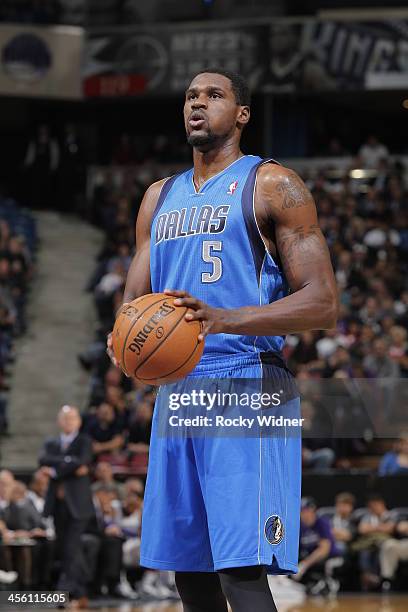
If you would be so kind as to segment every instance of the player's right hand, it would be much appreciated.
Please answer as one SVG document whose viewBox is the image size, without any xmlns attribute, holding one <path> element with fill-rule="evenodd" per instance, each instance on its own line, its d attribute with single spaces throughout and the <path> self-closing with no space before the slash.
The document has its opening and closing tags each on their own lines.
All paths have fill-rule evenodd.
<svg viewBox="0 0 408 612">
<path fill-rule="evenodd" d="M 112 332 L 110 332 L 107 337 L 107 346 L 106 351 L 111 361 L 116 367 L 120 367 L 119 363 L 116 359 L 114 355 L 113 349 Z M 118 310 L 116 314 L 116 318 L 122 309 L 123 307 L 128 305 L 128 301 L 122 304 L 122 305 Z"/>
<path fill-rule="evenodd" d="M 119 364 L 114 356 L 113 349 L 112 332 L 110 332 L 107 337 L 107 346 L 106 351 L 112 363 L 117 367 L 119 367 Z"/>
<path fill-rule="evenodd" d="M 116 359 L 114 355 L 113 348 L 112 336 L 112 332 L 110 332 L 107 337 L 107 347 L 106 351 L 113 365 L 114 365 L 119 368 L 120 366 L 119 362 Z M 128 377 L 130 376 L 124 372 L 123 373 Z"/>
</svg>

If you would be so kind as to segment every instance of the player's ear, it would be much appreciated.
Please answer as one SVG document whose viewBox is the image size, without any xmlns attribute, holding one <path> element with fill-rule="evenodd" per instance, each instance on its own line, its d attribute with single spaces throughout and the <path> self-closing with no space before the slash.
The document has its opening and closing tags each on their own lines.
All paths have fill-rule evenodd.
<svg viewBox="0 0 408 612">
<path fill-rule="evenodd" d="M 249 106 L 240 106 L 240 109 L 238 115 L 237 120 L 240 124 L 244 126 L 245 125 L 249 122 L 250 116 L 250 110 Z"/>
</svg>

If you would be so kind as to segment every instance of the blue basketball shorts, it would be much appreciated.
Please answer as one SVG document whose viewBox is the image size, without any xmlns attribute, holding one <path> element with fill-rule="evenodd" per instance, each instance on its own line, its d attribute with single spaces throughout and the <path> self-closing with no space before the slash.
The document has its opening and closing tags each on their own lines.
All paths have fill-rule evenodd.
<svg viewBox="0 0 408 612">
<path fill-rule="evenodd" d="M 301 481 L 301 433 L 293 433 L 290 423 L 300 420 L 300 401 L 291 373 L 275 359 L 268 359 L 269 353 L 254 354 L 246 353 L 219 357 L 204 356 L 191 375 L 180 381 L 160 388 L 154 411 L 142 524 L 141 565 L 148 568 L 179 571 L 208 572 L 241 566 L 266 565 L 270 574 L 296 574 L 298 558 Z M 212 386 L 227 384 L 230 380 L 248 382 L 251 392 L 268 381 L 270 389 L 283 393 L 280 405 L 250 411 L 255 420 L 251 433 L 243 423 L 233 428 L 214 426 L 222 408 L 205 409 L 208 426 L 201 427 L 199 435 L 173 435 L 177 427 L 171 427 L 163 434 L 163 420 L 170 418 L 168 386 L 181 396 L 195 381 Z M 284 417 L 279 426 L 257 420 L 258 416 L 272 416 Z M 176 422 L 183 413 L 182 407 L 171 415 Z"/>
</svg>

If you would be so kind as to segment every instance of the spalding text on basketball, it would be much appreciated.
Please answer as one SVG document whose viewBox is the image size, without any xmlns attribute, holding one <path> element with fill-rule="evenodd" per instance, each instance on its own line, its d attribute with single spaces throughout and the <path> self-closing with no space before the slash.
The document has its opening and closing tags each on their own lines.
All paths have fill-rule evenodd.
<svg viewBox="0 0 408 612">
<path fill-rule="evenodd" d="M 175 307 L 167 302 L 163 302 L 160 307 L 149 319 L 138 334 L 133 338 L 127 349 L 139 355 L 146 341 L 150 334 L 157 326 L 160 321 L 171 313 L 175 311 Z"/>
</svg>

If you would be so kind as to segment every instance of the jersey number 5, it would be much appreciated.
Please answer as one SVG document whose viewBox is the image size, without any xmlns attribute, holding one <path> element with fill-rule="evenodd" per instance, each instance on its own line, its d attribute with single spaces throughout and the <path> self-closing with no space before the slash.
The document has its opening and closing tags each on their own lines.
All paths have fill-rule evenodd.
<svg viewBox="0 0 408 612">
<path fill-rule="evenodd" d="M 222 249 L 222 241 L 203 241 L 202 246 L 202 258 L 204 262 L 212 264 L 213 267 L 212 272 L 202 272 L 201 277 L 201 281 L 204 283 L 210 283 L 218 281 L 222 275 L 222 260 L 217 256 L 212 254 L 214 250 L 220 252 Z"/>
</svg>

